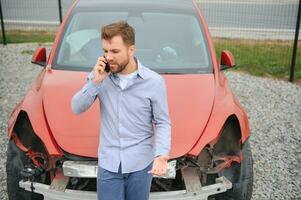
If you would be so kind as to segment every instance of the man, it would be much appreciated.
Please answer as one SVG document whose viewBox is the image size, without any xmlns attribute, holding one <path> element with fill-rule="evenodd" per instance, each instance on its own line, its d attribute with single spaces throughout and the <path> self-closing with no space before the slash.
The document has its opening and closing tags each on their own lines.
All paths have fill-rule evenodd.
<svg viewBox="0 0 301 200">
<path fill-rule="evenodd" d="M 88 109 L 97 97 L 99 98 L 101 113 L 101 127 L 100 142 L 98 152 L 98 173 L 97 182 L 98 198 L 102 200 L 148 200 L 152 179 L 152 175 L 160 176 L 166 174 L 170 148 L 171 128 L 169 117 L 165 82 L 163 78 L 155 72 L 143 66 L 141 62 L 134 57 L 135 49 L 135 36 L 134 29 L 125 22 L 121 21 L 102 27 L 101 32 L 101 39 L 104 52 L 104 56 L 98 58 L 93 70 L 88 76 L 88 81 L 80 91 L 75 94 L 72 100 L 72 108 L 74 112 L 78 114 Z M 105 71 L 106 64 L 109 64 L 110 73 Z"/>
</svg>

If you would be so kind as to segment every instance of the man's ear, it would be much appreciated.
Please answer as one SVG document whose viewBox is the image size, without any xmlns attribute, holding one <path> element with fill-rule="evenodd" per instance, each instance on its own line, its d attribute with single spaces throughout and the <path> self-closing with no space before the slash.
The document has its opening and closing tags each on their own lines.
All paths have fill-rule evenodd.
<svg viewBox="0 0 301 200">
<path fill-rule="evenodd" d="M 136 48 L 135 45 L 131 45 L 130 47 L 129 45 L 129 52 L 130 56 L 134 56 Z"/>
</svg>

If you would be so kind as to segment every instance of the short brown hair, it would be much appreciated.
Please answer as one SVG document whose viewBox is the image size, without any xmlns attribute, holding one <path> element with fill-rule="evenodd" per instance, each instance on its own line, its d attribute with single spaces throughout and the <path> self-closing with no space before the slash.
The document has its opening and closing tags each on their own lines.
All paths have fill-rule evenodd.
<svg viewBox="0 0 301 200">
<path fill-rule="evenodd" d="M 134 28 L 129 25 L 126 21 L 119 21 L 102 27 L 101 30 L 101 39 L 107 40 L 111 40 L 113 37 L 117 36 L 121 36 L 123 40 L 123 41 L 126 45 L 130 46 L 135 44 L 135 32 Z"/>
</svg>

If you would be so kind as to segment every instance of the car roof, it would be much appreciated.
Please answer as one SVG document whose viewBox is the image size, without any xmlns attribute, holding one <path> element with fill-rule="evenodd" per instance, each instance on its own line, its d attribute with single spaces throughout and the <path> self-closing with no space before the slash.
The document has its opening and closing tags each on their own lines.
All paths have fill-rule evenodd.
<svg viewBox="0 0 301 200">
<path fill-rule="evenodd" d="M 129 10 L 136 11 L 134 10 L 141 11 L 157 11 L 174 12 L 187 13 L 185 12 L 194 13 L 195 11 L 193 4 L 191 0 L 125 0 L 79 0 L 75 8 L 75 10 L 96 10 L 94 9 L 101 10 Z"/>
</svg>

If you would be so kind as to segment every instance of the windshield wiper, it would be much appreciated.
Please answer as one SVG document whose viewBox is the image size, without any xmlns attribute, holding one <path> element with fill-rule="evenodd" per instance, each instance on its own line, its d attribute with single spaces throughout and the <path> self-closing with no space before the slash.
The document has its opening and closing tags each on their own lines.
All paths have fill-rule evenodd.
<svg viewBox="0 0 301 200">
<path fill-rule="evenodd" d="M 164 74 L 185 74 L 187 73 L 179 72 L 159 72 L 157 73 Z"/>
</svg>

